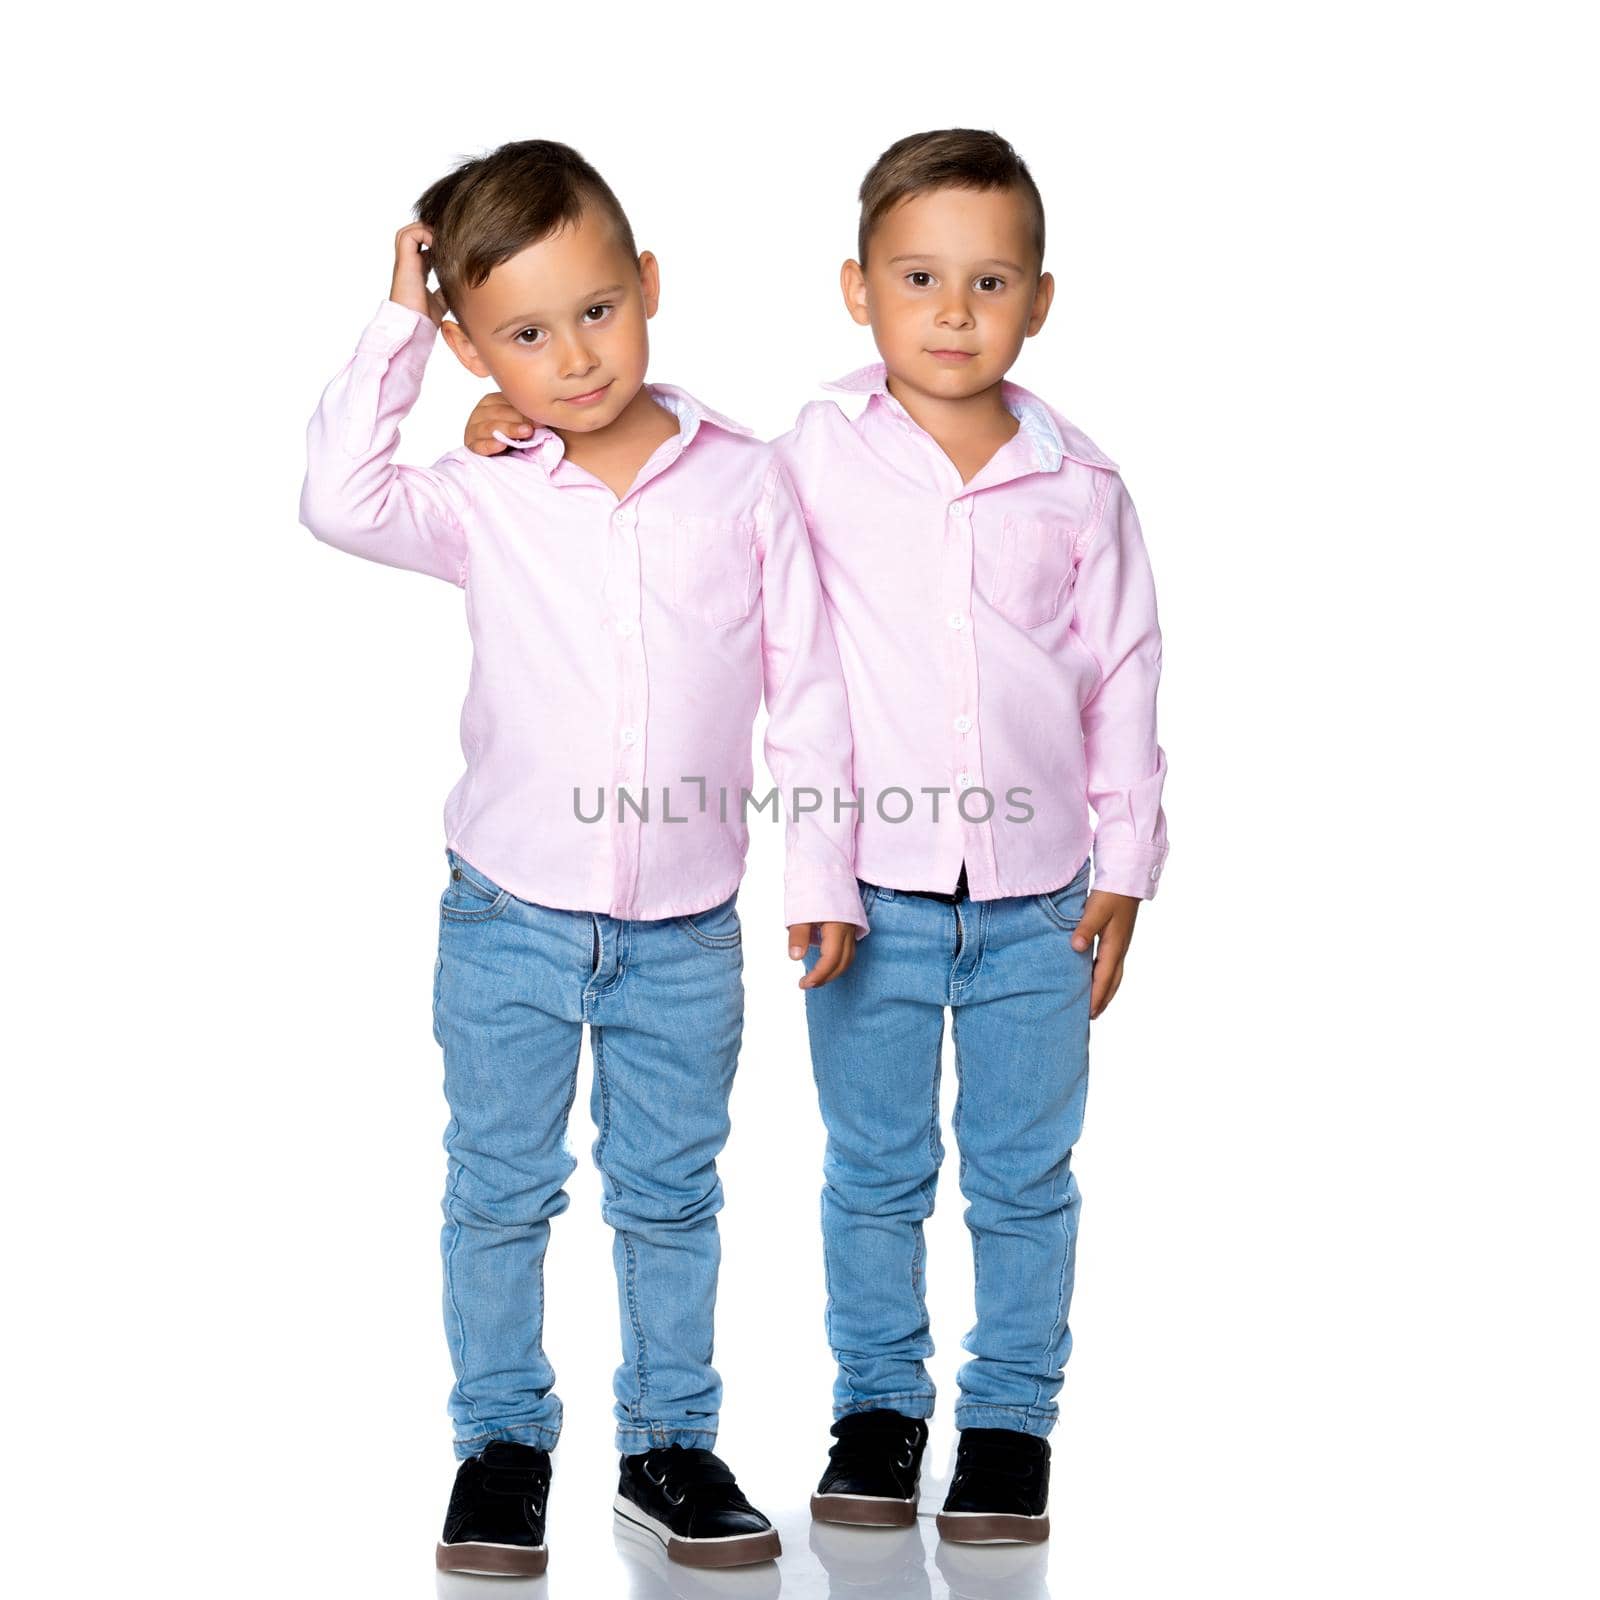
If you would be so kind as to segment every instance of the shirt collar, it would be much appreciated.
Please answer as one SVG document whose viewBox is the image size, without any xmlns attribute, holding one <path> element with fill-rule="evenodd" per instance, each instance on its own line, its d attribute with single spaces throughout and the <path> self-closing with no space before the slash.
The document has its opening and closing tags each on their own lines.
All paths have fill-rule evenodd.
<svg viewBox="0 0 1600 1600">
<path fill-rule="evenodd" d="M 1003 404 L 1020 422 L 1020 432 L 1031 444 L 1038 471 L 1058 471 L 1063 457 L 1090 466 L 1116 470 L 1116 466 L 1091 440 L 1038 396 L 1008 379 L 1001 386 Z M 888 388 L 886 363 L 874 362 L 821 385 L 824 389 L 854 393 L 876 396 L 910 422 L 908 416 Z"/>
<path fill-rule="evenodd" d="M 726 432 L 749 437 L 755 437 L 753 430 L 707 407 L 686 390 L 676 385 L 652 382 L 645 385 L 651 396 L 677 418 L 680 432 L 679 451 L 687 449 L 703 423 L 708 423 Z M 527 439 L 512 439 L 496 428 L 493 436 L 512 448 L 526 451 L 549 473 L 564 456 L 565 445 L 559 434 L 547 425 L 538 425 Z"/>
</svg>

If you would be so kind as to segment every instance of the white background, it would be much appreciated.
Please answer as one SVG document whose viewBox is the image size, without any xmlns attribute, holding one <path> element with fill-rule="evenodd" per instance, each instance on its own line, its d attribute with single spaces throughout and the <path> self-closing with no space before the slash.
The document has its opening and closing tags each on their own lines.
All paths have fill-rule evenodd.
<svg viewBox="0 0 1600 1600">
<path fill-rule="evenodd" d="M 445 1111 L 428 1004 L 467 639 L 457 590 L 330 552 L 295 521 L 306 417 L 388 287 L 392 236 L 433 177 L 508 138 L 563 138 L 604 171 L 663 270 L 651 370 L 769 435 L 787 427 L 816 384 L 875 357 L 836 293 L 864 169 L 898 135 L 952 123 L 999 128 L 1027 158 L 1047 201 L 1056 309 L 1015 370 L 1118 460 L 1139 506 L 1161 593 L 1172 860 L 1092 1051 L 1078 1292 L 1047 1550 L 990 1561 L 936 1552 L 930 1516 L 909 1540 L 812 1542 L 804 1514 L 830 1421 L 816 1221 L 821 1135 L 776 900 L 778 831 L 759 827 L 743 897 L 749 1023 L 728 1153 L 718 1354 L 728 1397 L 721 1448 L 786 1537 L 783 1564 L 705 1588 L 612 1542 L 609 1378 L 618 1338 L 582 1089 L 572 1137 L 583 1162 L 551 1250 L 549 1339 L 569 1413 L 552 1508 L 549 1595 L 1014 1596 L 1593 1595 L 1595 1360 L 1593 702 L 1595 317 L 1593 53 L 1574 6 L 927 5 L 532 7 L 86 7 L 8 23 L 7 832 L 13 850 L 6 1031 L 8 1589 L 20 1594 L 426 1595 L 451 1474 L 437 1259 Z M 929 1241 L 942 1408 L 929 1464 L 942 1477 L 971 1276 L 952 1159 Z M 438 347 L 401 455 L 422 463 L 452 447 L 480 387 Z"/>
</svg>

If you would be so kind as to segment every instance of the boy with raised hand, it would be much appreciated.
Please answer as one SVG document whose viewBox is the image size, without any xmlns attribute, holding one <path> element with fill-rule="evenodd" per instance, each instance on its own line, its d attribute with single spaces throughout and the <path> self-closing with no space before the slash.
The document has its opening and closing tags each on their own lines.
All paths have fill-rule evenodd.
<svg viewBox="0 0 1600 1600">
<path fill-rule="evenodd" d="M 924 1362 L 933 1349 L 924 1295 L 923 1234 L 942 1158 L 937 1089 L 945 1014 L 949 1010 L 960 1086 L 953 1119 L 974 1256 L 977 1318 L 959 1376 L 957 1464 L 937 1528 L 947 1540 L 1039 1542 L 1048 1536 L 1049 1435 L 1068 1354 L 1079 1193 L 1069 1160 L 1084 1114 L 1090 1024 L 1117 992 L 1140 901 L 1153 897 L 1167 850 L 1155 708 L 1162 652 L 1151 572 L 1134 506 L 1115 464 L 1059 412 L 1006 377 L 1025 340 L 1043 328 L 1055 287 L 1044 267 L 1044 211 L 1034 179 L 1008 142 L 989 130 L 951 129 L 908 136 L 884 151 L 862 183 L 857 259 L 845 261 L 840 281 L 849 315 L 870 328 L 881 359 L 827 386 L 866 400 L 853 419 L 831 400 L 811 403 L 779 445 L 802 502 L 849 689 L 857 784 L 865 791 L 855 859 L 874 933 L 842 981 L 807 995 L 808 1026 L 827 1137 L 823 1210 L 828 1335 L 837 1360 L 832 1451 L 811 1506 L 817 1519 L 867 1525 L 910 1526 L 934 1393 Z M 469 419 L 468 444 L 482 450 L 519 420 L 493 395 Z"/>
<path fill-rule="evenodd" d="M 574 1163 L 565 1142 L 583 1024 L 591 1025 L 596 1160 L 612 1229 L 624 1355 L 615 1380 L 618 1516 L 654 1534 L 678 1562 L 725 1567 L 776 1557 L 779 1537 L 714 1454 L 721 1386 L 711 1362 L 721 1188 L 717 1173 L 742 1025 L 741 930 L 734 904 L 745 863 L 752 721 L 764 685 L 769 713 L 765 752 L 781 789 L 851 790 L 846 695 L 802 519 L 777 453 L 679 387 L 646 381 L 648 320 L 658 307 L 658 269 L 599 173 L 566 145 L 529 139 L 465 163 L 427 189 L 396 241 L 391 290 L 311 417 L 301 519 L 320 540 L 363 557 L 439 576 L 463 588 L 475 654 L 461 725 L 466 770 L 449 797 L 433 1015 L 450 1111 L 441 1248 L 457 1475 L 435 1561 L 444 1570 L 536 1574 L 546 1568 L 545 1503 L 562 1412 L 542 1343 L 542 1257 Z M 790 805 L 785 910 L 791 951 L 818 944 L 802 985 L 812 989 L 846 971 L 866 925 L 852 863 L 851 816 Z M 392 461 L 440 325 L 453 354 L 532 419 L 518 447 L 495 459 L 457 449 L 425 469 Z"/>
</svg>

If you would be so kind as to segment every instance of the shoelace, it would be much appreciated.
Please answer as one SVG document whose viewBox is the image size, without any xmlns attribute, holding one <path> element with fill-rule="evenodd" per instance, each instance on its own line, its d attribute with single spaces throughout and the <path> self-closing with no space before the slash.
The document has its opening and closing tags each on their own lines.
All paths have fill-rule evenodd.
<svg viewBox="0 0 1600 1600">
<path fill-rule="evenodd" d="M 710 1450 L 673 1445 L 646 1452 L 641 1468 L 647 1478 L 661 1488 L 669 1501 L 675 1505 L 681 1504 L 692 1493 L 700 1503 L 736 1504 L 742 1500 L 733 1472 Z"/>
</svg>

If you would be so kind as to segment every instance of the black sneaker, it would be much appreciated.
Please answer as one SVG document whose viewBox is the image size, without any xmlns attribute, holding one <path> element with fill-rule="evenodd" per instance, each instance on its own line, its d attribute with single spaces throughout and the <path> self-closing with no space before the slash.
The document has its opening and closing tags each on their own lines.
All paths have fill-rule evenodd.
<svg viewBox="0 0 1600 1600">
<path fill-rule="evenodd" d="M 674 1445 L 622 1457 L 619 1487 L 614 1506 L 617 1515 L 631 1525 L 653 1534 L 665 1548 L 668 1558 L 689 1567 L 720 1568 L 774 1560 L 781 1554 L 779 1536 L 769 1521 L 744 1498 L 730 1469 L 710 1450 Z"/>
<path fill-rule="evenodd" d="M 960 1432 L 955 1467 L 945 1504 L 936 1521 L 941 1538 L 960 1543 L 1041 1543 L 1050 1536 L 1047 1511 L 1050 1447 L 1045 1439 L 1014 1430 L 971 1427 Z"/>
<path fill-rule="evenodd" d="M 537 1576 L 546 1570 L 545 1516 L 551 1469 L 549 1454 L 543 1449 L 508 1440 L 492 1440 L 481 1453 L 460 1462 L 449 1503 L 442 1538 L 436 1549 L 436 1567 L 447 1571 L 500 1575 Z"/>
<path fill-rule="evenodd" d="M 926 1422 L 885 1408 L 849 1414 L 836 1421 L 830 1431 L 836 1442 L 829 1450 L 829 1463 L 810 1502 L 811 1515 L 819 1521 L 883 1527 L 912 1527 L 916 1520 L 921 1459 L 929 1435 Z"/>
</svg>

